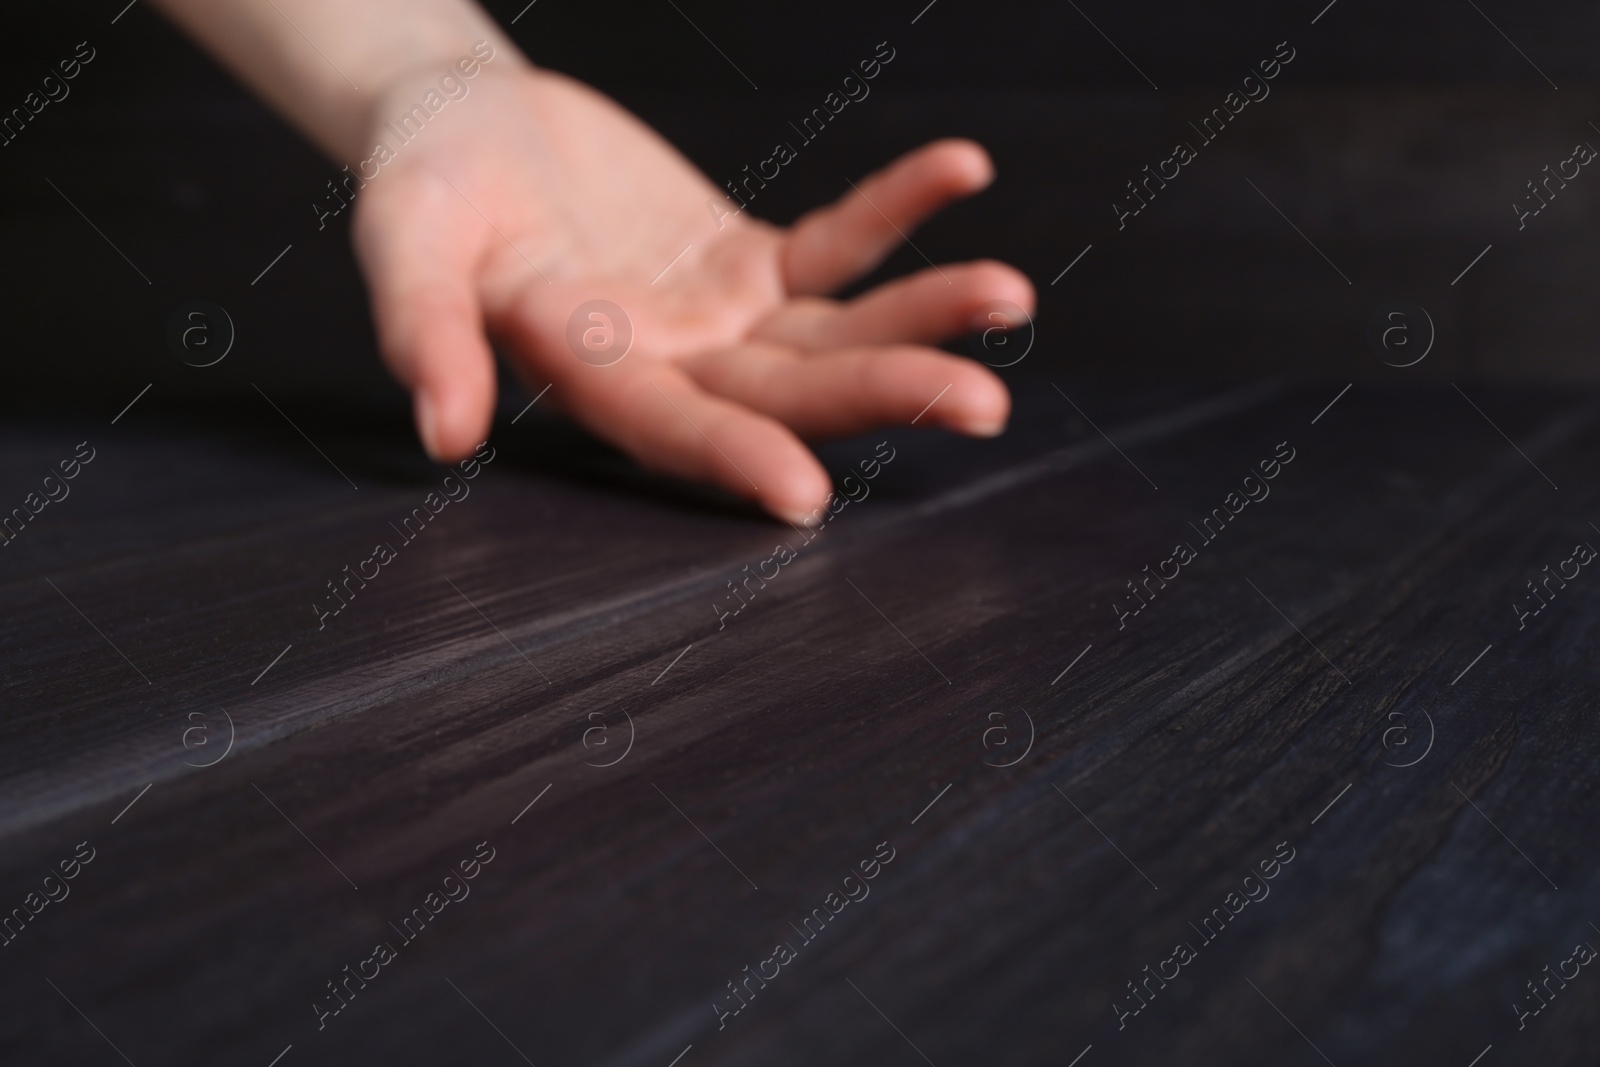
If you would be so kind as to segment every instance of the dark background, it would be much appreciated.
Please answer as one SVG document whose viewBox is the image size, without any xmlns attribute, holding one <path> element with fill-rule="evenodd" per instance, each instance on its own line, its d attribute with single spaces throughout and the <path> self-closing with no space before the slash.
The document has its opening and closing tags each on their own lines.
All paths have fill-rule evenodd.
<svg viewBox="0 0 1600 1067">
<path fill-rule="evenodd" d="M 1027 272 L 1040 290 L 1038 361 L 1114 377 L 1313 375 L 1328 377 L 1593 379 L 1594 198 L 1586 172 L 1520 234 L 1511 207 L 1530 179 L 1596 133 L 1595 42 L 1600 13 L 1577 5 L 1339 0 L 1312 25 L 1323 3 L 1210 5 L 937 1 L 911 26 L 925 0 L 879 5 L 629 4 L 539 0 L 510 29 L 535 61 L 584 78 L 646 117 L 720 183 L 757 159 L 884 39 L 898 51 L 863 102 L 851 105 L 752 206 L 780 222 L 847 189 L 845 182 L 932 136 L 966 134 L 990 146 L 1002 174 L 992 191 L 931 223 L 915 240 L 934 260 L 1003 257 Z M 19 412 L 115 405 L 155 378 L 154 404 L 217 402 L 259 383 L 274 394 L 400 408 L 403 399 L 379 369 L 342 218 L 319 234 L 310 204 L 334 169 L 142 3 L 111 24 L 125 0 L 7 7 L 0 109 L 9 110 L 82 39 L 98 50 L 64 102 L 50 105 L 0 156 L 0 286 L 6 292 L 0 403 Z M 1118 233 L 1111 203 L 1145 163 L 1153 164 L 1282 40 L 1297 50 L 1266 101 L 1251 105 L 1152 206 Z M 165 323 L 178 304 L 200 297 L 227 307 L 240 331 L 236 357 L 203 373 L 180 365 L 165 345 Z M 1364 339 L 1377 308 L 1402 298 L 1426 307 L 1439 333 L 1427 361 L 1402 371 L 1383 366 Z M 47 183 L 54 182 L 151 278 L 148 286 Z M 1336 271 L 1263 200 L 1265 193 L 1337 267 Z M 294 250 L 254 289 L 248 283 L 290 242 Z M 760 88 L 751 86 L 688 22 L 690 17 Z M 904 249 L 885 271 L 915 270 L 922 260 Z M 519 0 L 490 6 L 505 24 L 524 7 Z M 1489 243 L 1495 246 L 1457 286 L 1449 283 Z M 1051 282 L 1090 243 L 1095 247 L 1055 286 Z"/>
</svg>

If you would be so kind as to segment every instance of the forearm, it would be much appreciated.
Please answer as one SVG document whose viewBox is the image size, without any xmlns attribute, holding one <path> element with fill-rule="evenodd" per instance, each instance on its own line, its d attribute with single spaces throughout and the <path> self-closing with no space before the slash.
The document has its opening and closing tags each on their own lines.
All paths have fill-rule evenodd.
<svg viewBox="0 0 1600 1067">
<path fill-rule="evenodd" d="M 469 53 L 474 42 L 488 40 L 506 66 L 527 63 L 514 44 L 473 0 L 153 0 L 169 16 L 336 160 L 352 161 L 372 151 L 367 141 L 378 102 L 391 87 L 412 76 L 437 77 Z"/>
</svg>

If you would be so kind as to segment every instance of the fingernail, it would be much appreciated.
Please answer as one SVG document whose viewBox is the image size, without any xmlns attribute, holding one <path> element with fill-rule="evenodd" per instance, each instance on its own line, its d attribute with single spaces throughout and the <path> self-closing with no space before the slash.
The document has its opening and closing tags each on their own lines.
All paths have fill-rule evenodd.
<svg viewBox="0 0 1600 1067">
<path fill-rule="evenodd" d="M 439 455 L 437 417 L 436 405 L 429 392 L 424 389 L 418 389 L 414 397 L 414 405 L 415 419 L 423 447 L 430 457 L 437 460 Z"/>
<path fill-rule="evenodd" d="M 979 423 L 969 425 L 968 431 L 972 436 L 984 438 L 992 438 L 1000 435 L 1006 430 L 1006 421 L 999 422 Z"/>
<path fill-rule="evenodd" d="M 1015 329 L 1026 321 L 1020 314 L 1020 308 L 1016 314 L 1008 307 L 1003 307 L 993 302 L 974 314 L 969 321 L 969 333 L 985 333 L 991 329 L 997 328 L 1007 331 Z"/>
</svg>

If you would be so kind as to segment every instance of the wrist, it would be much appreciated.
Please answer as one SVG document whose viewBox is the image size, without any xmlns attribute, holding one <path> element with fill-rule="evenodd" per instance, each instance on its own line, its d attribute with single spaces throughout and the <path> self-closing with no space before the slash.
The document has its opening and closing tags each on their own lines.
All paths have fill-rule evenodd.
<svg viewBox="0 0 1600 1067">
<path fill-rule="evenodd" d="M 374 88 L 366 95 L 355 128 L 358 132 L 344 140 L 339 149 L 340 160 L 354 167 L 384 154 L 384 148 L 392 153 L 416 136 L 453 103 L 465 100 L 486 77 L 496 79 L 530 70 L 532 66 L 516 47 L 496 33 L 493 37 L 483 36 L 452 49 L 435 47 L 426 55 L 415 55 L 391 64 L 383 77 L 373 79 Z"/>
<path fill-rule="evenodd" d="M 430 77 L 436 82 L 480 41 L 492 49 L 496 67 L 527 65 L 515 45 L 473 0 L 229 0 L 152 0 L 334 159 L 363 158 L 372 148 L 364 143 L 373 117 L 400 84 Z"/>
</svg>

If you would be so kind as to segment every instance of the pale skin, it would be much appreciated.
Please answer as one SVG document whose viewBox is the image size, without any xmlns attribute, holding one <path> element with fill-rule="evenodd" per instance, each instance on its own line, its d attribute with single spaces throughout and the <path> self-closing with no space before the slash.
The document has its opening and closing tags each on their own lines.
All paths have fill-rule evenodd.
<svg viewBox="0 0 1600 1067">
<path fill-rule="evenodd" d="M 418 432 L 426 451 L 440 462 L 464 458 L 488 435 L 495 404 L 494 342 L 525 382 L 551 390 L 545 400 L 651 469 L 720 486 L 796 523 L 824 504 L 832 488 L 826 472 L 803 442 L 913 421 L 975 436 L 1000 434 L 1009 414 L 1009 394 L 990 369 L 931 346 L 996 324 L 991 305 L 1002 300 L 1032 314 L 1035 293 L 1025 276 L 1005 264 L 983 261 L 926 269 L 841 303 L 827 297 L 880 264 L 925 217 L 988 186 L 994 174 L 985 150 L 970 141 L 946 140 L 913 151 L 786 229 L 764 223 L 747 212 L 717 215 L 737 206 L 655 132 L 603 95 L 564 76 L 532 67 L 487 15 L 467 0 L 156 0 L 157 4 L 339 163 L 357 168 L 396 121 L 482 40 L 495 49 L 460 100 L 453 100 L 357 194 L 352 225 L 355 248 L 368 285 L 382 356 L 412 396 Z M 635 331 L 627 356 L 607 367 L 579 359 L 567 343 L 567 322 L 579 305 L 598 297 L 622 307 Z"/>
</svg>

